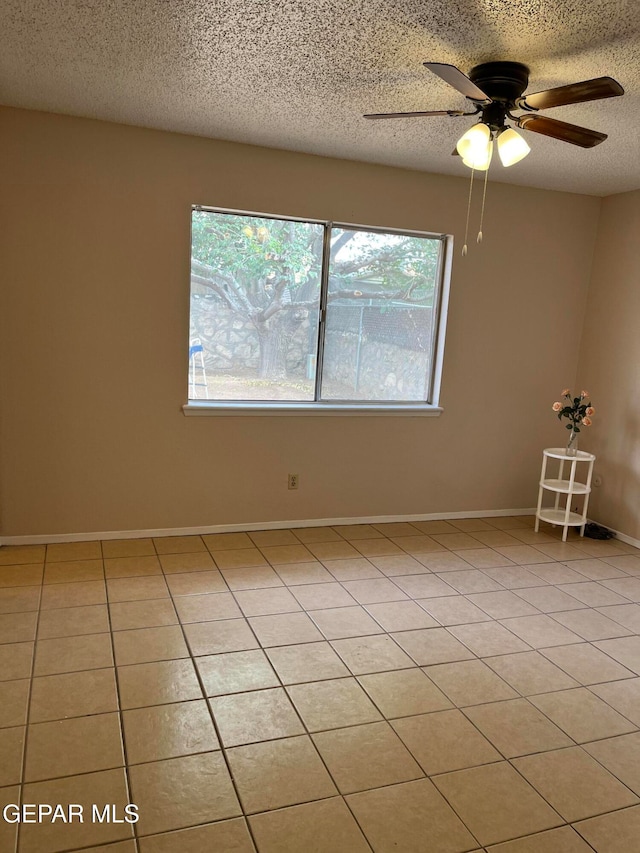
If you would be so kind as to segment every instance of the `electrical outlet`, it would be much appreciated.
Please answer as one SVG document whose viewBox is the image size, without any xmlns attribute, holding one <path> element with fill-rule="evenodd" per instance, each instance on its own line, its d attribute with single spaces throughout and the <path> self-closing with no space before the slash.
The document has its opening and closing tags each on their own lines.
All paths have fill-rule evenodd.
<svg viewBox="0 0 640 853">
<path fill-rule="evenodd" d="M 288 489 L 293 490 L 298 489 L 299 485 L 299 479 L 298 474 L 288 474 Z"/>
</svg>

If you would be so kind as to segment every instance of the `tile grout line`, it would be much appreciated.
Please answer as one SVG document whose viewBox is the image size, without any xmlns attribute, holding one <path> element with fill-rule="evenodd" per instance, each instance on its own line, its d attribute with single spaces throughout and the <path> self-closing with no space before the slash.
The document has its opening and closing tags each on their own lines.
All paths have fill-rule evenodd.
<svg viewBox="0 0 640 853">
<path fill-rule="evenodd" d="M 20 769 L 19 790 L 19 804 L 21 808 L 24 803 L 24 790 L 28 743 L 28 736 L 30 723 L 31 701 L 35 669 L 38 637 L 39 631 L 43 586 L 41 582 L 38 600 L 39 604 L 33 642 L 33 646 L 30 669 L 28 693 L 26 711 L 26 717 L 24 725 L 24 739 Z M 14 850 L 17 852 L 20 848 L 20 841 L 22 822 L 19 822 L 17 828 L 14 840 Z M 43 560 L 42 581 L 44 578 L 45 564 Z"/>
<path fill-rule="evenodd" d="M 192 661 L 194 665 L 195 663 L 195 657 L 192 652 L 189 645 L 187 643 L 187 647 Z M 181 619 L 180 618 L 179 624 L 182 630 L 183 635 L 186 640 L 186 635 L 184 633 L 184 624 L 190 624 L 188 623 L 183 623 Z M 460 593 L 460 591 L 454 588 L 452 591 L 453 596 L 454 595 L 461 595 L 463 598 L 465 595 L 464 593 Z M 366 611 L 366 605 L 360 604 L 360 602 L 357 602 L 357 606 L 358 606 L 364 611 L 368 613 L 368 611 Z M 482 661 L 483 659 L 479 657 L 472 649 L 471 652 L 474 656 L 474 660 L 480 660 Z M 385 630 L 381 624 L 382 631 L 381 634 L 383 636 L 389 636 L 389 632 Z M 173 593 L 169 590 L 169 597 L 175 606 L 175 602 L 173 597 Z M 576 608 L 579 609 L 588 609 L 593 611 L 596 609 L 595 608 L 587 605 L 583 608 Z M 245 621 L 249 626 L 251 630 L 251 626 L 246 615 L 242 615 Z M 579 639 L 584 643 L 589 643 L 591 646 L 591 641 L 585 641 L 583 637 Z M 283 587 L 285 589 L 291 592 L 288 585 L 285 583 Z M 336 577 L 336 582 L 341 586 L 343 586 L 343 582 L 338 580 Z M 581 685 L 583 684 L 579 685 L 585 689 L 589 689 L 589 685 Z M 278 574 L 277 567 L 272 565 L 272 569 Z M 490 617 L 491 621 L 492 621 L 499 624 L 497 619 Z M 204 691 L 203 686 L 201 683 L 201 689 L 203 693 L 203 695 L 206 695 L 206 691 Z M 235 595 L 233 595 L 234 591 L 232 589 L 231 591 L 232 597 L 236 600 L 237 600 Z M 306 726 L 302 720 L 303 726 L 307 732 L 308 735 L 309 733 Z M 326 636 L 324 641 L 329 643 L 330 645 L 332 641 L 328 640 Z M 264 651 L 266 647 L 260 646 L 260 650 L 264 653 Z M 307 610 L 303 608 L 302 612 L 303 612 L 308 615 L 308 611 Z M 533 652 L 540 654 L 540 651 L 536 648 Z M 195 669 L 198 676 L 199 678 L 199 672 L 196 665 Z M 555 583 L 550 585 L 554 588 L 557 588 Z M 279 681 L 281 681 L 280 677 L 276 672 L 276 675 Z M 359 676 L 352 675 L 356 680 L 357 682 L 358 677 Z M 553 615 L 549 614 L 543 614 L 549 616 L 553 619 Z M 526 702 L 527 700 L 528 702 L 528 697 L 524 696 L 526 697 L 521 697 L 524 698 Z M 385 576 L 388 580 L 389 578 L 393 582 L 392 578 Z M 35 657 L 35 643 L 34 645 L 34 659 Z M 221 743 L 221 749 L 225 749 L 222 745 L 222 741 Z M 415 599 L 411 598 L 408 600 L 415 601 Z M 363 555 L 364 560 L 365 559 L 369 559 L 368 558 Z M 605 704 L 606 704 L 610 707 L 612 707 L 608 704 L 605 700 Z M 629 602 L 630 604 L 634 604 L 634 602 L 630 601 Z M 112 633 L 112 644 L 113 642 L 113 631 Z M 25 738 L 25 748 L 26 746 L 26 736 Z M 331 608 L 321 608 L 324 609 L 333 609 Z M 605 683 L 614 683 L 612 682 L 602 682 Z M 562 667 L 557 667 L 561 670 L 562 670 Z M 378 621 L 374 616 L 375 621 Z M 433 572 L 433 574 L 438 574 L 435 572 Z M 33 667 L 33 660 L 32 662 L 32 669 Z M 626 680 L 627 679 L 622 679 L 622 681 Z M 634 727 L 635 728 L 635 724 L 632 724 Z M 624 574 L 628 576 L 628 573 Z M 448 626 L 442 626 L 446 628 Z M 280 615 L 278 614 L 272 614 L 275 615 Z M 33 681 L 33 675 L 32 677 L 31 681 L 32 679 Z M 578 746 L 580 748 L 581 748 L 579 744 Z M 467 593 L 470 594 L 474 594 L 472 593 Z M 552 692 L 556 692 L 554 691 L 549 691 Z M 298 612 L 300 611 L 296 611 L 294 612 Z M 370 616 L 373 614 L 369 614 Z M 514 653 L 512 654 L 516 654 L 518 653 Z M 612 660 L 616 660 L 614 659 L 612 658 Z M 285 691 L 286 693 L 286 689 L 285 687 Z M 373 703 L 374 705 L 375 707 L 375 703 Z M 409 749 L 410 755 L 411 753 Z M 397 584 L 394 584 L 395 585 L 397 586 Z M 520 568 L 520 566 L 517 567 Z M 499 749 L 498 752 L 500 752 Z M 534 790 L 536 790 L 535 787 Z M 590 580 L 592 579 L 587 579 Z M 562 611 L 557 611 L 560 612 Z M 377 635 L 372 635 L 375 636 Z M 422 667 L 417 667 L 420 668 Z M 521 691 L 516 691 L 519 692 Z M 369 699 L 371 698 L 370 696 Z M 471 707 L 473 706 L 468 706 Z M 613 709 L 616 710 L 618 709 Z M 616 712 L 619 713 L 621 712 Z M 24 761 L 24 756 L 23 759 Z"/>
<path fill-rule="evenodd" d="M 298 709 L 279 673 L 269 657 L 265 647 L 261 645 L 258 637 L 256 635 L 256 641 L 260 644 L 259 649 L 265 657 L 269 664 L 286 696 L 291 707 L 299 720 L 304 732 L 304 736 L 308 739 L 316 755 L 327 773 L 329 778 L 332 782 L 336 790 L 337 794 L 321 799 L 332 799 L 337 796 L 344 804 L 353 818 L 360 831 L 365 842 L 369 848 L 373 853 L 373 849 L 364 831 L 341 791 L 334 777 L 324 759 L 301 713 Z M 285 806 L 278 807 L 264 811 L 253 813 L 256 814 L 267 813 L 271 811 L 276 811 L 282 808 L 291 808 L 297 805 L 308 805 L 322 800 L 316 799 L 300 803 L 296 803 Z M 283 740 L 288 738 L 286 737 L 271 740 Z M 253 744 L 243 744 L 238 746 L 249 746 Z M 264 743 L 268 741 L 259 741 L 256 743 Z M 306 613 L 304 608 L 302 612 Z M 328 642 L 326 638 L 323 641 Z M 356 680 L 353 675 L 350 676 Z M 248 815 L 247 822 L 249 824 Z M 348 678 L 348 675 L 343 678 Z M 380 715 L 382 716 L 384 720 L 384 715 Z M 258 848 L 256 843 L 256 850 Z M 373 702 L 377 710 L 379 711 Z M 222 738 L 221 743 L 222 746 Z M 252 836 L 253 839 L 253 831 Z"/>
<path fill-rule="evenodd" d="M 105 569 L 105 595 L 107 607 L 107 615 L 109 627 L 109 634 L 115 682 L 118 707 L 118 717 L 120 732 L 121 744 L 123 752 L 125 786 L 128 803 L 133 803 L 132 796 L 133 792 L 131 782 L 124 726 L 120 681 L 116 659 L 115 641 L 112 623 L 111 603 L 109 598 L 106 574 L 106 569 L 103 556 L 103 569 Z M 139 851 L 137 823 L 130 825 L 135 851 Z"/>
<path fill-rule="evenodd" d="M 552 810 L 557 813 L 556 811 L 546 799 L 547 798 L 542 797 L 542 796 L 539 791 L 531 785 L 525 777 L 522 777 L 527 785 L 533 789 L 536 793 L 544 799 Z M 495 747 L 498 752 L 498 753 L 502 755 L 503 759 L 507 761 L 509 764 L 511 766 L 522 776 L 518 770 L 518 768 L 514 766 L 510 759 L 505 756 L 498 747 L 494 744 L 493 743 L 494 749 Z M 462 709 L 458 709 L 463 711 L 461 712 L 464 714 L 465 718 L 469 720 L 469 721 L 483 737 L 484 739 L 484 736 L 482 732 L 478 729 L 477 728 L 471 719 L 467 717 L 467 716 Z M 563 733 L 568 736 L 571 741 L 573 742 L 575 747 L 582 749 L 582 747 L 574 741 L 574 739 L 565 732 Z M 529 701 L 528 697 L 522 697 L 527 703 L 529 705 L 534 708 L 540 712 L 540 709 L 536 709 L 538 708 L 530 702 Z M 464 593 L 454 588 L 453 588 L 452 592 L 454 593 L 452 594 L 457 594 L 464 595 Z M 550 720 L 542 711 L 544 717 L 548 719 L 550 723 L 558 728 L 557 724 L 552 721 L 554 720 Z M 344 586 L 342 581 L 338 581 L 338 583 L 346 590 L 344 591 L 350 592 Z M 554 589 L 558 588 L 557 587 L 556 584 L 548 584 L 548 583 L 545 585 L 549 585 Z M 489 615 L 492 621 L 495 622 L 499 624 L 497 619 L 494 619 L 494 617 L 491 617 L 490 614 L 486 614 Z M 578 609 L 593 609 L 586 605 L 582 608 L 575 608 Z M 537 753 L 529 753 L 529 755 L 532 754 L 545 754 L 543 753 L 547 751 L 541 751 Z M 387 632 L 384 628 L 382 629 L 386 632 L 382 635 L 385 636 L 389 636 L 389 632 Z M 358 604 L 364 609 L 366 606 L 367 605 L 361 604 L 358 600 Z M 396 584 L 393 585 L 396 585 L 403 593 L 404 591 L 403 589 Z M 409 752 L 415 760 L 416 760 L 415 756 L 411 753 L 411 751 L 409 748 Z M 410 595 L 409 600 L 414 601 L 416 600 L 414 599 L 413 599 Z M 385 716 L 383 715 L 382 715 L 384 720 L 388 722 Z M 475 658 L 482 661 L 482 658 L 478 657 Z M 388 578 L 386 579 L 390 579 L 392 582 L 393 584 L 393 578 Z M 534 651 L 538 652 L 538 649 L 531 649 Z M 357 675 L 356 677 L 355 674 L 352 673 L 356 679 L 357 679 Z M 550 615 L 548 614 L 542 613 L 542 615 Z M 470 651 L 472 651 L 473 654 L 475 654 L 471 648 Z M 432 778 L 427 775 L 426 778 Z M 562 818 L 562 815 L 557 815 L 561 818 Z M 463 820 L 463 825 L 467 826 L 466 825 Z M 582 685 L 582 687 L 586 687 L 586 685 Z M 565 821 L 565 824 L 563 825 L 568 825 Z M 565 747 L 568 748 L 574 748 L 572 747 Z M 420 766 L 419 762 L 418 761 L 418 766 Z M 305 608 L 304 612 L 307 612 Z M 329 639 L 329 643 L 331 644 L 331 642 Z M 333 608 L 327 608 L 330 609 L 335 609 Z M 559 730 L 562 731 L 561 727 Z M 515 756 L 518 757 L 523 757 L 521 756 Z M 582 750 L 585 752 L 586 752 L 586 750 Z M 606 770 L 607 770 L 607 768 L 603 768 Z M 468 827 L 466 828 L 470 831 Z M 375 615 L 373 618 L 375 619 Z M 526 599 L 522 599 L 525 600 L 526 602 Z M 568 673 L 565 674 L 569 675 Z M 578 601 L 577 598 L 576 601 Z M 454 635 L 453 635 L 454 637 L 456 636 Z M 391 638 L 392 640 L 394 639 L 392 638 Z M 462 641 L 463 643 L 465 642 L 463 641 Z M 562 669 L 562 667 L 559 668 Z M 370 697 L 369 697 L 370 699 L 372 698 Z M 626 784 L 625 787 L 627 787 Z M 447 626 L 442 626 L 445 627 Z M 375 636 L 377 635 L 372 635 Z M 348 663 L 347 666 L 348 668 Z M 375 701 L 374 704 L 375 706 Z"/>
<path fill-rule="evenodd" d="M 240 810 L 243 821 L 255 850 L 259 849 L 252 829 L 246 815 L 238 786 L 234 776 L 218 724 L 216 719 L 200 672 L 193 654 L 192 649 L 177 610 L 172 590 L 167 583 L 170 600 L 178 617 L 181 634 L 189 655 L 189 659 L 193 668 L 196 677 L 219 745 L 221 754 Z M 248 629 L 252 630 L 250 624 Z"/>
<path fill-rule="evenodd" d="M 279 681 L 281 685 L 284 689 L 290 703 L 294 709 L 306 733 L 314 747 L 315 751 L 329 775 L 337 789 L 340 796 L 343 801 L 359 827 L 362 833 L 368 844 L 369 844 L 369 841 L 355 814 L 352 810 L 344 795 L 341 793 L 336 781 L 331 772 L 317 746 L 314 739 L 312 734 L 305 723 L 304 719 L 295 706 L 295 704 L 292 700 L 287 689 L 282 680 L 279 674 L 275 669 L 271 663 L 268 657 L 266 656 L 272 668 L 275 672 L 275 674 Z M 400 741 L 416 763 L 421 770 L 423 774 L 423 778 L 431 780 L 422 767 L 419 761 L 417 761 L 416 756 L 412 753 L 411 749 L 407 747 L 407 746 L 398 735 L 394 728 L 390 725 L 389 721 L 382 712 L 378 705 L 376 703 L 374 699 L 364 691 L 368 699 L 376 709 L 382 718 L 380 722 L 386 723 L 389 728 L 394 732 L 395 736 L 399 738 Z M 474 840 L 478 841 L 477 837 L 471 831 L 469 827 L 465 823 L 448 801 L 446 799 L 442 793 L 437 788 L 437 786 L 434 786 L 449 805 L 457 816 L 461 823 L 467 830 L 474 839 Z M 351 671 L 351 676 L 359 686 L 362 691 L 363 688 L 359 681 L 357 676 Z M 388 634 L 383 627 L 383 632 L 382 636 L 386 636 L 390 638 L 394 643 L 396 645 L 400 648 L 398 644 L 396 644 L 392 637 Z M 325 642 L 328 642 L 331 646 L 331 640 L 325 636 Z M 265 654 L 264 647 L 260 644 L 260 649 L 264 655 Z M 220 740 L 221 748 L 224 749 L 222 739 L 221 737 Z M 204 685 L 201 683 L 201 687 L 206 696 L 206 692 L 204 689 Z M 359 725 L 369 725 L 364 723 L 362 724 L 356 724 L 352 727 L 356 727 Z M 366 612 L 363 605 L 359 605 L 365 613 Z M 303 608 L 303 612 L 308 615 L 308 611 Z M 248 619 L 245 614 L 244 617 L 248 624 Z M 234 600 L 239 604 L 234 594 Z M 349 665 L 345 663 L 349 671 L 350 669 Z M 341 587 L 343 582 L 338 581 Z M 195 666 L 195 659 L 194 661 L 194 666 L 197 671 L 197 666 Z M 258 638 L 256 637 L 259 644 L 260 642 Z M 200 677 L 199 670 L 198 672 L 198 677 Z M 367 790 L 376 790 L 374 789 L 364 789 Z M 419 668 L 420 668 L 418 664 L 414 661 Z M 348 728 L 344 726 L 340 728 Z M 347 592 L 346 588 L 342 587 Z M 349 677 L 346 675 L 345 679 Z M 372 636 L 378 636 L 377 634 Z M 332 608 L 326 608 L 329 609 L 334 609 Z M 324 632 L 320 629 L 323 634 Z M 386 786 L 380 786 L 383 787 L 388 787 Z M 397 784 L 402 784 L 401 782 Z M 316 802 L 315 800 L 311 802 Z M 276 571 L 277 573 L 277 568 Z M 243 614 L 244 616 L 244 611 Z M 243 810 L 244 812 L 244 807 Z M 233 595 L 233 591 L 232 592 Z"/>
<path fill-rule="evenodd" d="M 299 721 L 306 736 L 336 789 L 337 795 L 343 802 L 359 828 L 363 838 L 370 850 L 373 850 L 369 841 L 360 824 L 345 798 L 341 793 L 336 781 L 331 773 L 312 736 L 302 715 L 299 711 L 291 697 L 277 670 L 273 665 L 259 639 L 253 630 L 247 618 L 244 617 L 259 645 L 259 649 L 263 654 L 286 696 L 289 704 Z M 194 657 L 192 654 L 192 660 L 203 694 L 206 698 L 207 703 L 212 720 L 216 729 L 221 749 L 223 752 L 228 771 L 232 780 L 238 801 L 240 805 L 250 834 L 257 851 L 259 849 L 249 820 L 245 810 L 241 796 L 234 779 L 229 759 L 226 754 L 226 748 L 216 723 L 214 712 L 199 671 Z M 305 805 L 305 803 L 299 803 L 288 806 L 280 807 L 282 808 L 293 807 L 296 805 Z M 320 801 L 318 800 L 311 800 L 307 804 Z M 268 741 L 259 741 L 256 743 L 264 743 Z M 276 811 L 279 809 L 270 809 L 269 811 Z M 251 745 L 250 743 L 237 746 Z M 191 652 L 191 648 L 188 644 L 189 651 Z M 185 634 L 185 642 L 188 642 Z M 384 720 L 385 715 L 381 715 Z"/>
</svg>

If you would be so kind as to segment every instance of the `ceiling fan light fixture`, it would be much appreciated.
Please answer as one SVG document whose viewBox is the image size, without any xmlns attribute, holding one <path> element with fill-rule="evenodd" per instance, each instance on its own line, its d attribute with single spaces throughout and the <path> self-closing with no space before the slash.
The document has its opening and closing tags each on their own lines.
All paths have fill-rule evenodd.
<svg viewBox="0 0 640 853">
<path fill-rule="evenodd" d="M 486 152 L 481 156 L 477 156 L 473 159 L 463 158 L 462 161 L 464 165 L 476 171 L 488 171 L 491 162 L 493 150 L 493 143 L 490 143 Z"/>
<path fill-rule="evenodd" d="M 503 166 L 508 167 L 519 162 L 530 153 L 530 147 L 522 136 L 516 132 L 513 128 L 505 128 L 498 136 L 497 141 L 498 153 Z"/>
<path fill-rule="evenodd" d="M 491 133 L 489 128 L 486 124 L 479 122 L 466 131 L 456 144 L 456 149 L 462 158 L 473 161 L 477 159 L 482 162 L 486 158 L 491 138 Z"/>
<path fill-rule="evenodd" d="M 484 147 L 478 147 L 473 150 L 466 152 L 462 157 L 463 164 L 469 168 L 478 171 L 487 171 L 490 166 L 493 150 L 493 142 L 490 137 Z"/>
</svg>

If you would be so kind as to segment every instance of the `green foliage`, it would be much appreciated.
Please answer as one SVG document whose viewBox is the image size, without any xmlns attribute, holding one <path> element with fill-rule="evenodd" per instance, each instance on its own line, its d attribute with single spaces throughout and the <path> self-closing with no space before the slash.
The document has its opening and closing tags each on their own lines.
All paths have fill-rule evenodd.
<svg viewBox="0 0 640 853">
<path fill-rule="evenodd" d="M 569 402 L 557 411 L 557 415 L 558 419 L 567 418 L 570 422 L 566 425 L 566 429 L 571 430 L 577 433 L 581 432 L 579 425 L 584 423 L 588 426 L 591 423 L 587 413 L 588 408 L 593 415 L 593 410 L 591 407 L 591 402 L 586 402 L 586 392 L 584 392 L 578 397 L 571 397 L 569 390 L 562 395 Z M 554 403 L 554 409 L 562 404 L 560 403 Z M 587 418 L 586 424 L 584 418 Z"/>
<path fill-rule="evenodd" d="M 440 245 L 438 241 L 407 235 L 353 231 L 346 229 L 334 228 L 332 232 L 332 244 L 330 274 L 331 291 L 348 291 L 356 289 L 375 293 L 380 296 L 392 295 L 400 299 L 409 297 L 413 302 L 428 299 L 433 295 L 436 283 Z"/>
<path fill-rule="evenodd" d="M 281 308 L 288 305 L 317 303 L 321 277 L 324 227 L 319 224 L 197 210 L 192 215 L 192 253 L 194 271 L 200 275 L 199 283 L 214 289 L 242 314 L 253 309 Z M 435 291 L 440 249 L 440 241 L 405 235 L 373 233 L 334 228 L 331 233 L 330 278 L 329 297 L 400 299 L 416 302 L 432 299 Z"/>
<path fill-rule="evenodd" d="M 295 301 L 297 293 L 309 279 L 319 278 L 322 248 L 322 225 L 231 214 L 221 214 L 205 211 L 194 211 L 192 221 L 192 257 L 209 268 L 213 280 L 217 272 L 220 276 L 220 285 L 232 284 L 256 307 L 266 307 L 271 301 L 277 287 L 288 291 L 290 301 Z"/>
</svg>

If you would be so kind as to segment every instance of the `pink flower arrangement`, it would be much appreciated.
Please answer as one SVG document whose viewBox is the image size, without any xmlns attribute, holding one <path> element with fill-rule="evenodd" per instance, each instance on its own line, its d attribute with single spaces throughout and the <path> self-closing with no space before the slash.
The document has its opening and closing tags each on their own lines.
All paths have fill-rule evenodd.
<svg viewBox="0 0 640 853">
<path fill-rule="evenodd" d="M 590 396 L 588 391 L 583 390 L 579 397 L 572 398 L 570 389 L 564 389 L 561 396 L 565 398 L 566 402 L 557 401 L 553 403 L 552 410 L 557 413 L 559 419 L 566 418 L 570 421 L 565 427 L 575 433 L 580 433 L 580 425 L 587 426 L 592 425 L 591 415 L 595 414 L 595 408 L 591 406 L 591 402 L 584 402 Z"/>
</svg>

